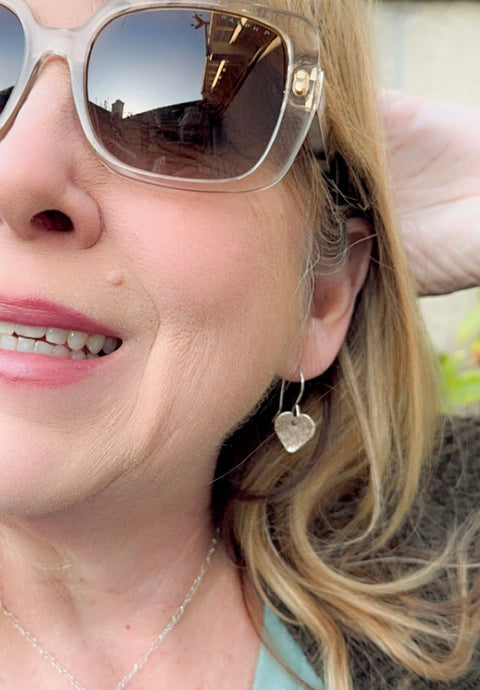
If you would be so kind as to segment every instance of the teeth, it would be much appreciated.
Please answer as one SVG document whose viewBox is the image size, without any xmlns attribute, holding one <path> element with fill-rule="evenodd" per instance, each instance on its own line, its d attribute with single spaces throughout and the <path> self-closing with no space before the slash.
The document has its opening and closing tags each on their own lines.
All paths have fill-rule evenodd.
<svg viewBox="0 0 480 690">
<path fill-rule="evenodd" d="M 106 355 L 110 354 L 117 349 L 118 345 L 118 340 L 115 338 L 111 337 L 107 337 L 105 340 L 105 344 L 103 346 L 103 351 Z"/>
<path fill-rule="evenodd" d="M 13 351 L 17 350 L 17 338 L 12 335 L 0 335 L 0 348 L 4 350 Z"/>
<path fill-rule="evenodd" d="M 88 334 L 80 332 L 72 331 L 68 333 L 68 338 L 67 340 L 69 348 L 74 351 L 78 351 L 82 350 L 85 346 L 88 339 Z"/>
<path fill-rule="evenodd" d="M 14 351 L 38 354 L 59 358 L 69 358 L 78 361 L 97 358 L 98 356 L 111 354 L 121 345 L 121 341 L 116 338 L 99 334 L 92 334 L 49 327 L 34 327 L 0 321 L 0 350 Z"/>
<path fill-rule="evenodd" d="M 33 353 L 36 341 L 32 339 L 21 337 L 17 338 L 17 351 L 22 352 L 28 352 Z"/>
<path fill-rule="evenodd" d="M 0 334 L 11 335 L 14 333 L 14 324 L 12 323 L 4 322 L 0 322 Z"/>
<path fill-rule="evenodd" d="M 52 356 L 53 354 L 53 346 L 43 341 L 39 340 L 35 342 L 34 350 L 35 354 L 49 355 Z"/>
<path fill-rule="evenodd" d="M 29 326 L 15 325 L 14 330 L 17 335 L 37 339 L 42 338 L 46 333 L 47 328 L 39 327 L 33 327 Z"/>
<path fill-rule="evenodd" d="M 90 353 L 95 355 L 99 353 L 102 349 L 105 343 L 106 337 L 101 335 L 90 335 L 87 341 L 86 346 Z"/>
<path fill-rule="evenodd" d="M 52 328 L 48 328 L 46 332 L 46 336 L 45 337 L 46 341 L 52 344 L 57 345 L 64 345 L 67 340 L 67 331 L 60 329 Z"/>
<path fill-rule="evenodd" d="M 69 358 L 70 356 L 70 350 L 62 345 L 56 345 L 54 346 L 53 347 L 52 354 L 54 357 L 61 358 Z"/>
</svg>

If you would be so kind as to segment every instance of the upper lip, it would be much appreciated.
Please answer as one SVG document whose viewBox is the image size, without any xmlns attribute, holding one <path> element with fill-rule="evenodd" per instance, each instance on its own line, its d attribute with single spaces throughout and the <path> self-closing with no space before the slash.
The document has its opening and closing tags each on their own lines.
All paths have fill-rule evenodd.
<svg viewBox="0 0 480 690">
<path fill-rule="evenodd" d="M 93 334 L 99 334 L 119 338 L 118 334 L 107 326 L 69 307 L 47 300 L 35 298 L 17 298 L 0 296 L 0 321 L 30 326 L 42 326 L 56 328 L 64 330 L 73 330 Z"/>
</svg>

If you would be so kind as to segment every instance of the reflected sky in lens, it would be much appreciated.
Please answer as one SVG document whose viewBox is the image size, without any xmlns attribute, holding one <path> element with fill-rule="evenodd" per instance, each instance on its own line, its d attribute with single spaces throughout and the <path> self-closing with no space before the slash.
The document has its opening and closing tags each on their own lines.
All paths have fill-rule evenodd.
<svg viewBox="0 0 480 690">
<path fill-rule="evenodd" d="M 120 99 L 124 104 L 123 116 L 145 112 L 161 107 L 200 99 L 205 67 L 205 29 L 194 10 L 149 10 L 129 14 L 110 23 L 101 33 L 93 47 L 89 66 L 88 97 L 91 102 L 110 110 L 113 103 Z M 201 19 L 209 21 L 209 13 L 204 12 Z"/>
<path fill-rule="evenodd" d="M 13 13 L 4 7 L 0 7 L 0 92 L 15 85 L 18 79 L 21 69 L 23 61 L 25 44 L 24 41 L 23 29 L 19 20 Z"/>
</svg>

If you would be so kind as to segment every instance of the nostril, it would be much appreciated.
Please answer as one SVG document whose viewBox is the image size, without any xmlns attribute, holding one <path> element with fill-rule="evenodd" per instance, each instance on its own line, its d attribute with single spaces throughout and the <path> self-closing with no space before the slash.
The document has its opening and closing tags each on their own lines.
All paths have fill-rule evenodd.
<svg viewBox="0 0 480 690">
<path fill-rule="evenodd" d="M 58 210 L 46 210 L 33 216 L 31 220 L 32 225 L 38 229 L 50 231 L 65 232 L 73 230 L 73 223 L 69 216 Z"/>
</svg>

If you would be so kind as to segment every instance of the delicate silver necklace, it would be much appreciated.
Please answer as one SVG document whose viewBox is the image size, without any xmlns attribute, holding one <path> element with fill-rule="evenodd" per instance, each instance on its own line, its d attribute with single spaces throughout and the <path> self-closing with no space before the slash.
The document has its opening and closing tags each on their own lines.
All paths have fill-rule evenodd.
<svg viewBox="0 0 480 690">
<path fill-rule="evenodd" d="M 124 676 L 116 685 L 114 690 L 122 690 L 145 665 L 156 650 L 181 619 L 188 605 L 194 597 L 207 571 L 217 546 L 217 537 L 213 536 L 210 548 L 198 574 L 194 580 L 182 603 L 176 610 L 165 627 L 155 639 L 146 652 L 134 665 L 129 673 Z M 4 615 L 12 626 L 50 663 L 59 674 L 69 681 L 70 685 L 79 690 L 87 690 L 66 668 L 62 666 L 50 652 L 41 645 L 37 638 L 25 629 L 14 615 L 0 600 L 0 607 Z"/>
</svg>

